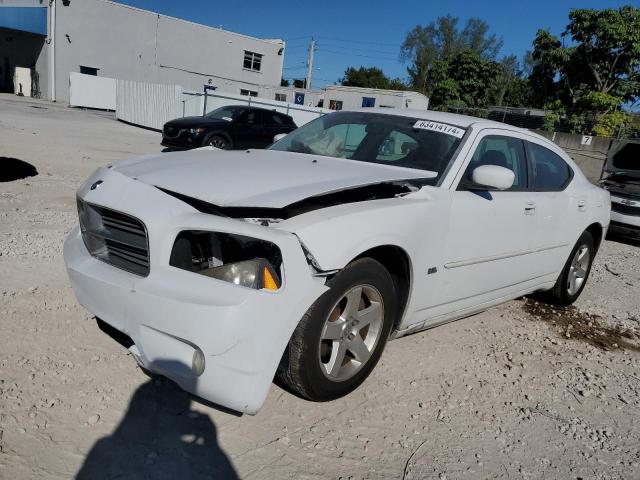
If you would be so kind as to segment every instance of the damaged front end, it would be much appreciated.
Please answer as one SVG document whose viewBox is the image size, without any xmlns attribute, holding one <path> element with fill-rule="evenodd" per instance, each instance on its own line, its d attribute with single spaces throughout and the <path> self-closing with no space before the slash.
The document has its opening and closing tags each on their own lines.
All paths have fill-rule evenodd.
<svg viewBox="0 0 640 480">
<path fill-rule="evenodd" d="M 216 215 L 232 218 L 240 218 L 267 226 L 272 223 L 284 220 L 316 210 L 344 204 L 361 202 L 399 197 L 415 192 L 428 183 L 429 179 L 412 179 L 410 180 L 383 182 L 340 190 L 313 196 L 300 200 L 280 208 L 270 208 L 255 206 L 242 207 L 232 206 L 218 206 L 199 199 L 158 187 L 161 191 L 186 203 L 201 212 Z"/>
</svg>

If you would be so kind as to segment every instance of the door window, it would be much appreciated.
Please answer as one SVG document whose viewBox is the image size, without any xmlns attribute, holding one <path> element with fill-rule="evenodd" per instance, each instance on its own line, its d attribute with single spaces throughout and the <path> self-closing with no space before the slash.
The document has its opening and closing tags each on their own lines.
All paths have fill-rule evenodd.
<svg viewBox="0 0 640 480">
<path fill-rule="evenodd" d="M 267 116 L 269 119 L 269 123 L 273 125 L 280 126 L 284 125 L 284 121 L 282 117 L 276 113 L 268 113 Z"/>
<path fill-rule="evenodd" d="M 465 185 L 472 184 L 472 173 L 474 169 L 482 165 L 495 165 L 503 167 L 513 171 L 515 176 L 514 183 L 510 190 L 527 190 L 527 167 L 523 140 L 511 137 L 494 135 L 490 135 L 483 138 L 480 142 L 466 170 L 461 183 L 462 189 L 466 189 Z"/>
<path fill-rule="evenodd" d="M 247 124 L 251 124 L 253 125 L 258 123 L 259 119 L 257 112 L 255 110 L 251 110 L 246 112 L 240 117 L 240 122 L 243 123 Z"/>
<path fill-rule="evenodd" d="M 537 144 L 529 143 L 534 181 L 533 186 L 534 190 L 545 191 L 562 191 L 572 177 L 572 172 L 569 166 L 560 156 L 548 149 Z"/>
</svg>

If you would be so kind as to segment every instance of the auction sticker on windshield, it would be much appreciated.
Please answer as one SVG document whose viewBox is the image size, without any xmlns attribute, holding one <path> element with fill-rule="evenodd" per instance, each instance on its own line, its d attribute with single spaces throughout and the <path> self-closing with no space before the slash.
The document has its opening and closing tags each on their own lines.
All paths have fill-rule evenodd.
<svg viewBox="0 0 640 480">
<path fill-rule="evenodd" d="M 436 122 L 425 120 L 419 120 L 414 124 L 413 128 L 417 129 L 421 129 L 439 132 L 454 136 L 458 138 L 462 138 L 465 132 L 465 130 L 454 126 L 443 123 Z"/>
</svg>

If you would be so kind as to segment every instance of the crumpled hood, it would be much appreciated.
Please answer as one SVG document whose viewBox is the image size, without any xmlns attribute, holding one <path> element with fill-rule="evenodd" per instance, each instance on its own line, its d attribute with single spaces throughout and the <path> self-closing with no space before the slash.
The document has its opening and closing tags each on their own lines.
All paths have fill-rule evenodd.
<svg viewBox="0 0 640 480">
<path fill-rule="evenodd" d="M 634 174 L 609 172 L 609 174 L 605 179 L 601 180 L 601 185 L 603 186 L 613 194 L 631 195 L 640 197 L 640 172 Z"/>
<path fill-rule="evenodd" d="M 114 164 L 113 170 L 153 186 L 202 200 L 218 206 L 231 207 L 252 207 L 281 208 L 306 198 L 359 186 L 392 181 L 436 177 L 434 172 L 311 155 L 268 150 L 228 151 L 204 149 L 142 157 Z"/>
</svg>

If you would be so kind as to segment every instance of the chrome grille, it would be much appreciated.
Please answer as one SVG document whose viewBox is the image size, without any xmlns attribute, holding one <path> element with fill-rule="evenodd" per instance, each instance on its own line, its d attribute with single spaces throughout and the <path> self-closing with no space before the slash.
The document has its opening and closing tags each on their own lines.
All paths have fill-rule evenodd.
<svg viewBox="0 0 640 480">
<path fill-rule="evenodd" d="M 149 255 L 147 231 L 143 223 L 135 217 L 106 208 L 86 203 L 78 199 L 78 208 L 80 224 L 84 243 L 91 255 L 103 261 L 116 267 L 141 276 L 147 276 L 149 272 Z"/>
</svg>

